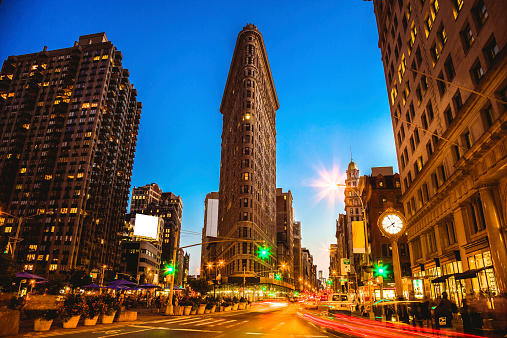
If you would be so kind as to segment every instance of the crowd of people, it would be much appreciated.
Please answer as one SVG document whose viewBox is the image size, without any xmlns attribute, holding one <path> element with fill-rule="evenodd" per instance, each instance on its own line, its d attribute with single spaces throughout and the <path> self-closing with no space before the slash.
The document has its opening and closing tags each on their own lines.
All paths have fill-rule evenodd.
<svg viewBox="0 0 507 338">
<path fill-rule="evenodd" d="M 446 329 L 455 327 L 461 324 L 465 333 L 481 333 L 485 330 L 497 330 L 501 332 L 507 332 L 507 295 L 500 295 L 489 298 L 483 293 L 468 297 L 463 299 L 459 308 L 454 301 L 450 300 L 447 293 L 444 292 L 434 300 L 431 300 L 425 296 L 420 300 L 416 299 L 412 293 L 408 301 L 402 297 L 398 297 L 395 307 L 386 303 L 383 310 L 387 320 L 391 320 L 392 316 L 397 316 L 399 321 L 410 325 L 438 329 Z"/>
</svg>

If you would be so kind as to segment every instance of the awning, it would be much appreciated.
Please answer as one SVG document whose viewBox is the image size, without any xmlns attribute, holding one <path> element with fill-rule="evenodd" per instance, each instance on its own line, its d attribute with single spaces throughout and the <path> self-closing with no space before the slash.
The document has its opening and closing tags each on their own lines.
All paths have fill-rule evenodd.
<svg viewBox="0 0 507 338">
<path fill-rule="evenodd" d="M 431 283 L 442 283 L 444 282 L 449 278 L 455 275 L 453 274 L 448 274 L 450 275 L 446 275 L 438 277 L 432 280 L 431 279 Z"/>
<path fill-rule="evenodd" d="M 475 278 L 477 277 L 477 273 L 486 269 L 491 269 L 494 267 L 492 266 L 489 266 L 480 268 L 476 269 L 473 269 L 466 271 L 462 273 L 459 273 L 455 275 L 455 280 L 459 280 L 466 279 Z"/>
</svg>

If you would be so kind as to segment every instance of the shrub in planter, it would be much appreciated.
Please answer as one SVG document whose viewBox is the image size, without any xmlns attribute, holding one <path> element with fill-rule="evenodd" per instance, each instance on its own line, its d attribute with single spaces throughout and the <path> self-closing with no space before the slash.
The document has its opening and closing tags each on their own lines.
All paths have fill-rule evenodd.
<svg viewBox="0 0 507 338">
<path fill-rule="evenodd" d="M 103 303 L 101 297 L 97 296 L 87 296 L 84 300 L 83 316 L 85 319 L 84 326 L 92 326 L 96 324 L 98 317 L 101 312 L 103 307 Z"/>
<path fill-rule="evenodd" d="M 30 317 L 34 318 L 34 331 L 48 331 L 50 328 L 54 319 L 58 316 L 56 310 L 36 310 L 32 312 L 31 311 Z"/>
<path fill-rule="evenodd" d="M 75 328 L 79 320 L 80 316 L 83 312 L 84 304 L 81 295 L 68 294 L 65 298 L 58 311 L 58 316 L 62 321 L 64 325 L 64 328 Z"/>
<path fill-rule="evenodd" d="M 102 304 L 101 313 L 104 317 L 114 317 L 114 316 L 120 309 L 121 308 L 120 303 L 117 298 L 114 297 L 110 295 L 104 295 L 101 300 L 101 306 Z M 103 322 L 104 324 L 104 320 L 103 318 Z"/>
</svg>

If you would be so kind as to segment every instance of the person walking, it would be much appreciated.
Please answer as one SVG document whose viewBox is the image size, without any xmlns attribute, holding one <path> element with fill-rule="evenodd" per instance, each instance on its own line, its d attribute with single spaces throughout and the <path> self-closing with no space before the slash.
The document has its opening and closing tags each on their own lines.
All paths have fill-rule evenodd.
<svg viewBox="0 0 507 338">
<path fill-rule="evenodd" d="M 427 326 L 425 327 L 430 328 L 432 327 L 431 322 L 431 315 L 430 304 L 429 300 L 427 296 L 424 296 L 422 301 L 419 305 L 421 318 L 422 320 L 422 327 Z"/>
<path fill-rule="evenodd" d="M 444 328 L 452 328 L 453 311 L 452 305 L 453 303 L 449 300 L 446 292 L 442 292 L 442 299 L 435 309 L 435 324 L 437 329 Z"/>
</svg>

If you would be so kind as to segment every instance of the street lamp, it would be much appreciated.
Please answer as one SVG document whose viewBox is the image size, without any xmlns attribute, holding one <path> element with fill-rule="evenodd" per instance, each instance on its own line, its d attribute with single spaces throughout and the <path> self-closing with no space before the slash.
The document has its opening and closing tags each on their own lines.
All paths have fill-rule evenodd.
<svg viewBox="0 0 507 338">
<path fill-rule="evenodd" d="M 365 266 L 367 269 L 370 265 L 369 253 L 370 253 L 367 233 L 366 218 L 366 212 L 363 200 L 357 188 L 348 186 L 348 185 L 336 183 L 336 187 L 343 187 L 348 188 L 358 197 L 361 204 L 363 217 L 364 227 L 365 252 Z M 369 298 L 370 304 L 369 314 L 370 318 L 374 318 L 373 307 L 373 303 L 371 286 L 368 282 Z M 365 269 L 368 276 L 368 281 L 370 280 L 370 273 Z M 357 276 L 357 270 L 356 272 L 356 278 Z"/>
<path fill-rule="evenodd" d="M 16 216 L 6 212 L 0 210 L 0 214 L 4 214 L 12 217 L 18 220 L 18 225 L 16 231 L 16 233 L 14 237 L 9 237 L 9 240 L 7 246 L 7 253 L 11 252 L 11 257 L 14 258 L 16 247 L 18 242 L 22 241 L 23 239 L 19 237 L 20 231 L 21 227 L 22 229 L 23 221 L 26 219 L 32 218 L 41 215 L 45 214 L 52 215 L 54 212 L 51 210 L 47 212 L 42 211 L 39 211 L 35 214 L 29 216 L 23 217 Z"/>
</svg>

